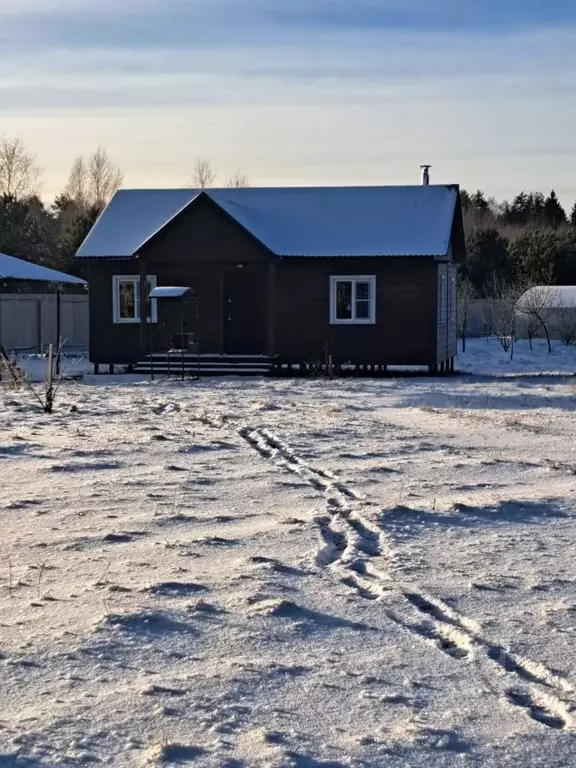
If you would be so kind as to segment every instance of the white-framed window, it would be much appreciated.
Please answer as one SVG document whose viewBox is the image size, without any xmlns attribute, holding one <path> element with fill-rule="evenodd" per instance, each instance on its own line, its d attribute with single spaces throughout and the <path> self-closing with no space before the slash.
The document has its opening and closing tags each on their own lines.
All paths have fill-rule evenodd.
<svg viewBox="0 0 576 768">
<path fill-rule="evenodd" d="M 376 277 L 372 275 L 352 276 L 345 275 L 341 276 L 330 276 L 330 324 L 374 324 L 376 320 Z"/>
<path fill-rule="evenodd" d="M 140 277 L 136 275 L 113 275 L 113 323 L 140 323 Z M 157 322 L 157 300 L 150 300 L 150 315 L 148 320 L 154 323 Z M 150 291 L 157 286 L 157 276 L 147 275 L 148 291 Z"/>
</svg>

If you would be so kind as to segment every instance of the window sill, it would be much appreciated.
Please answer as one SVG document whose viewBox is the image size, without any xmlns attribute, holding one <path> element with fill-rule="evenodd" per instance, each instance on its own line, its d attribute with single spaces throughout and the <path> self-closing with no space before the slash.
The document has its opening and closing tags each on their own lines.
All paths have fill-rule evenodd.
<svg viewBox="0 0 576 768">
<path fill-rule="evenodd" d="M 140 319 L 115 319 L 112 324 L 131 325 L 139 325 L 140 323 Z M 150 321 L 148 319 L 148 323 L 152 322 L 154 324 L 158 322 L 155 320 Z"/>
<path fill-rule="evenodd" d="M 361 320 L 337 320 L 333 319 L 330 321 L 330 325 L 364 325 L 362 326 L 371 325 L 375 325 L 376 321 L 371 319 Z"/>
</svg>

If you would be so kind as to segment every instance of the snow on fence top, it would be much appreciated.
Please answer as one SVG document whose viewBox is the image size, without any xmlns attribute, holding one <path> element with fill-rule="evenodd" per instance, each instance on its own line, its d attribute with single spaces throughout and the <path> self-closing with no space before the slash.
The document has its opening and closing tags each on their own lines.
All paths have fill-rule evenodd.
<svg viewBox="0 0 576 768">
<path fill-rule="evenodd" d="M 132 257 L 156 234 L 200 196 L 206 195 L 277 256 L 341 257 L 366 256 L 446 256 L 449 249 L 458 192 L 457 186 L 433 186 L 241 188 L 200 190 L 121 190 L 116 193 L 80 248 L 76 256 L 83 258 L 108 257 Z"/>
<path fill-rule="evenodd" d="M 20 259 L 0 253 L 0 279 L 9 279 L 27 281 L 37 281 L 53 283 L 65 283 L 86 285 L 85 281 L 79 278 Z"/>
</svg>

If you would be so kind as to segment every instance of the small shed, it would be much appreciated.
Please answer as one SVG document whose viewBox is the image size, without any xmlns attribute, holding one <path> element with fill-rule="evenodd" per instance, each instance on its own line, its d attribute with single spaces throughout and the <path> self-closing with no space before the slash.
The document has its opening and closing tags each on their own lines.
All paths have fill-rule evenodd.
<svg viewBox="0 0 576 768">
<path fill-rule="evenodd" d="M 32 282 L 55 288 L 55 332 L 52 341 L 56 344 L 61 335 L 62 317 L 61 286 L 65 284 L 70 285 L 77 285 L 87 287 L 87 283 L 80 278 L 30 262 L 0 253 L 0 348 L 2 348 L 4 336 L 7 336 L 8 329 L 3 329 L 3 321 L 7 322 L 11 316 L 3 311 L 4 307 L 13 306 L 15 296 L 24 300 L 20 304 L 19 309 L 25 313 L 31 302 L 26 302 L 27 294 L 2 294 L 1 287 L 2 282 L 19 283 L 25 283 Z M 24 318 L 35 324 L 42 324 L 42 317 L 35 314 L 34 318 Z M 13 322 L 22 322 L 22 318 L 17 314 L 12 318 Z M 39 328 L 39 337 L 44 338 L 43 328 Z"/>
</svg>

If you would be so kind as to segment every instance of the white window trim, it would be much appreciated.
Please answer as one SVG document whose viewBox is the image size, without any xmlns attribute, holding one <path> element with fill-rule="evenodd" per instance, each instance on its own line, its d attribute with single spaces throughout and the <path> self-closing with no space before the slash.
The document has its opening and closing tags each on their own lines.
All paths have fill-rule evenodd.
<svg viewBox="0 0 576 768">
<path fill-rule="evenodd" d="M 335 275 L 330 277 L 330 324 L 335 325 L 374 325 L 376 322 L 376 275 Z M 354 314 L 356 310 L 356 286 L 357 282 L 366 282 L 370 284 L 370 318 L 352 319 L 340 319 L 336 317 L 337 307 L 337 303 L 336 299 L 337 291 L 337 284 L 342 281 L 347 282 L 352 282 L 352 304 Z"/>
<path fill-rule="evenodd" d="M 136 284 L 135 294 L 138 295 L 139 291 L 140 279 L 140 275 L 113 275 L 112 285 L 113 297 L 113 320 L 114 324 L 135 324 L 140 323 L 140 302 L 136 301 L 135 314 L 135 318 L 120 318 L 119 293 L 119 286 L 120 282 L 131 281 Z M 150 311 L 151 317 L 148 322 L 157 323 L 157 300 L 153 299 L 151 303 Z M 157 277 L 154 275 L 147 275 L 148 283 L 152 289 L 157 287 Z"/>
</svg>

